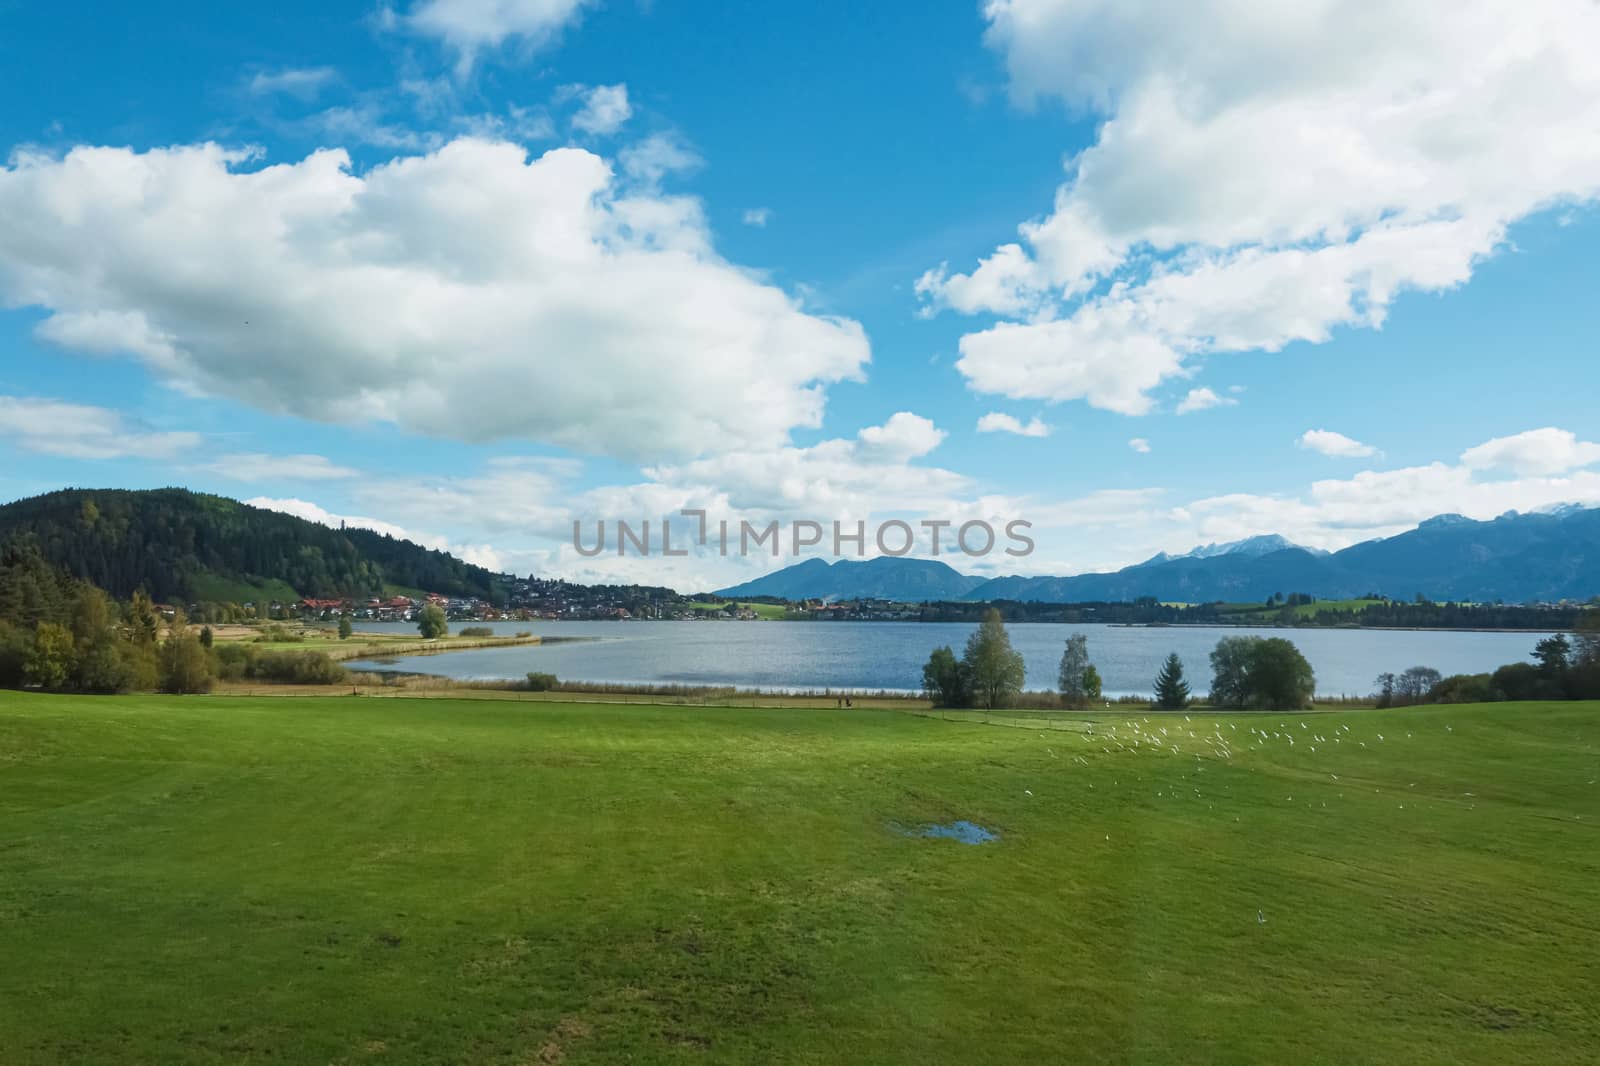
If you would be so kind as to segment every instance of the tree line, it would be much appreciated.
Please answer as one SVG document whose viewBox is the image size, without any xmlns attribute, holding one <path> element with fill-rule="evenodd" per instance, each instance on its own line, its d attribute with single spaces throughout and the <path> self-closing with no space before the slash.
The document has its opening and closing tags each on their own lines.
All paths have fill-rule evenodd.
<svg viewBox="0 0 1600 1066">
<path fill-rule="evenodd" d="M 1414 666 L 1400 672 L 1384 672 L 1377 677 L 1375 699 L 1379 707 L 1440 703 L 1600 699 L 1600 616 L 1591 615 L 1582 618 L 1571 634 L 1557 633 L 1537 641 L 1528 661 L 1506 664 L 1489 673 L 1444 675 L 1428 666 Z"/>
<path fill-rule="evenodd" d="M 13 544 L 0 548 L 0 687 L 35 687 L 50 691 L 102 693 L 133 691 L 200 692 L 209 690 L 218 678 L 325 684 L 344 680 L 344 670 L 323 653 L 314 651 L 276 651 L 243 644 L 215 644 L 210 626 L 193 626 L 180 608 L 165 624 L 150 596 L 138 589 L 127 601 L 117 601 L 96 587 L 53 566 L 29 546 Z M 266 632 L 258 640 L 281 640 L 288 634 Z M 340 637 L 349 636 L 349 619 L 342 619 Z"/>
<path fill-rule="evenodd" d="M 1218 708 L 1286 710 L 1309 706 L 1315 690 L 1314 670 L 1296 646 L 1285 638 L 1223 637 L 1210 654 L 1212 677 L 1208 703 Z M 1014 649 L 999 610 L 990 608 L 969 638 L 960 659 L 949 645 L 934 649 L 923 669 L 922 690 L 935 706 L 953 708 L 977 707 L 992 710 L 1014 703 L 1021 695 L 1025 680 L 1024 657 Z M 1081 710 L 1103 700 L 1101 675 L 1089 658 L 1087 636 L 1075 633 L 1068 638 L 1059 664 L 1057 692 L 1062 706 Z M 1190 705 L 1191 693 L 1181 658 L 1175 653 L 1169 654 L 1153 683 L 1155 706 L 1176 711 Z"/>
<path fill-rule="evenodd" d="M 1064 624 L 1169 625 L 1265 625 L 1302 628 L 1374 627 L 1381 628 L 1496 629 L 1572 629 L 1585 615 L 1600 615 L 1600 604 L 1542 607 L 1525 605 L 1386 600 L 1374 594 L 1364 598 L 1376 601 L 1357 608 L 1343 607 L 1305 593 L 1278 593 L 1256 606 L 1219 602 L 1173 605 L 1148 596 L 1125 602 L 1054 603 L 1002 600 L 983 602 L 939 601 L 915 605 L 915 620 L 930 622 L 978 622 L 993 608 L 1008 622 L 1043 622 Z"/>
</svg>

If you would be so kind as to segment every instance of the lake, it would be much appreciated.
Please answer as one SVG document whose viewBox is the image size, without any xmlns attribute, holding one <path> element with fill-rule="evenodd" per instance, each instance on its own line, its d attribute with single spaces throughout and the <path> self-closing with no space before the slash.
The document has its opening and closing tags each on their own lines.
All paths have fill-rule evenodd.
<svg viewBox="0 0 1600 1066">
<path fill-rule="evenodd" d="M 459 651 L 420 657 L 348 663 L 355 670 L 405 669 L 465 680 L 523 678 L 530 670 L 552 673 L 564 680 L 612 683 L 710 685 L 760 689 L 913 690 L 921 685 L 921 669 L 934 647 L 947 644 L 960 653 L 974 623 L 575 621 L 483 623 L 502 636 L 527 631 L 544 636 L 589 638 L 572 642 Z M 1025 656 L 1028 689 L 1055 689 L 1060 654 L 1069 634 L 1083 632 L 1108 696 L 1149 693 L 1163 659 L 1174 650 L 1183 659 L 1191 685 L 1198 695 L 1209 683 L 1208 654 L 1223 635 L 1284 636 L 1294 642 L 1315 668 L 1318 695 L 1370 695 L 1376 674 L 1423 665 L 1447 674 L 1486 672 L 1506 663 L 1527 660 L 1541 632 L 1406 631 L 1216 627 L 1127 627 L 1041 623 L 1009 625 L 1014 646 Z M 361 631 L 415 633 L 411 623 L 366 623 Z"/>
</svg>

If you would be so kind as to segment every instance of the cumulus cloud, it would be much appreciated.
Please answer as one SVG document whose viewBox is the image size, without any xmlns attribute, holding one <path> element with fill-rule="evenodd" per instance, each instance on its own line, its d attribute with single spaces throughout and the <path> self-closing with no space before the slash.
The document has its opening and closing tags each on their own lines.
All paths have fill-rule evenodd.
<svg viewBox="0 0 1600 1066">
<path fill-rule="evenodd" d="M 573 127 L 595 135 L 608 135 L 617 131 L 633 115 L 625 83 L 607 86 L 597 86 L 581 90 L 582 104 L 572 120 Z"/>
<path fill-rule="evenodd" d="M 1299 447 L 1315 451 L 1325 456 L 1341 458 L 1356 458 L 1377 455 L 1377 449 L 1340 433 L 1323 429 L 1307 430 L 1297 441 Z"/>
<path fill-rule="evenodd" d="M 0 396 L 0 436 L 12 438 L 19 447 L 32 452 L 69 458 L 94 460 L 128 458 L 155 459 L 172 459 L 198 446 L 201 438 L 193 432 L 165 432 L 148 429 L 109 409 L 39 398 Z"/>
<path fill-rule="evenodd" d="M 898 412 L 890 417 L 883 425 L 867 427 L 859 431 L 858 438 L 866 454 L 901 462 L 924 455 L 936 448 L 947 435 L 930 420 L 910 412 Z"/>
<path fill-rule="evenodd" d="M 1546 427 L 1488 441 L 1464 452 L 1460 459 L 1466 467 L 1476 470 L 1506 470 L 1521 476 L 1547 476 L 1560 474 L 1600 462 L 1600 443 L 1580 441 L 1573 432 L 1552 427 Z"/>
<path fill-rule="evenodd" d="M 24 152 L 0 170 L 0 303 L 47 311 L 38 332 L 55 343 L 88 353 L 130 353 L 170 383 L 313 420 L 393 423 L 404 430 L 472 441 L 528 438 L 616 456 L 679 455 L 781 445 L 792 429 L 819 425 L 828 383 L 859 378 L 870 356 L 866 336 L 856 322 L 807 313 L 795 299 L 716 255 L 697 200 L 619 187 L 606 160 L 583 150 L 558 148 L 533 159 L 514 144 L 461 138 L 425 155 L 405 156 L 357 174 L 343 150 L 321 150 L 300 161 L 250 169 L 251 155 L 210 144 L 150 150 L 79 147 L 60 158 Z"/>
<path fill-rule="evenodd" d="M 1600 38 L 1600 9 L 1586 0 L 1546 0 L 1511 6 L 1493 0 L 1309 3 L 1264 19 L 1258 9 L 1217 0 L 1173 6 L 1151 0 L 989 0 L 987 41 L 1006 61 L 1013 98 L 1025 107 L 1056 101 L 1103 118 L 1095 143 L 1072 159 L 1049 215 L 1019 227 L 1021 240 L 1002 244 L 967 273 L 932 269 L 916 283 L 927 309 L 996 314 L 1012 320 L 964 336 L 958 367 L 975 390 L 1026 399 L 1074 400 L 1133 415 L 1150 411 L 1149 391 L 1204 353 L 1280 349 L 1294 342 L 1325 342 L 1338 327 L 1381 327 L 1395 296 L 1406 290 L 1439 291 L 1466 283 L 1478 263 L 1501 247 L 1510 224 L 1548 207 L 1593 200 L 1600 191 L 1600 81 L 1591 58 Z"/>
<path fill-rule="evenodd" d="M 1148 454 L 1151 449 L 1148 439 L 1143 438 L 1133 438 L 1129 440 L 1128 445 L 1134 452 L 1141 454 Z"/>
<path fill-rule="evenodd" d="M 470 71 L 480 50 L 496 48 L 511 40 L 521 41 L 529 48 L 542 48 L 552 42 L 562 30 L 575 23 L 592 0 L 419 0 L 401 20 L 412 31 L 438 39 L 456 53 L 458 74 L 464 75 Z"/>
<path fill-rule="evenodd" d="M 200 468 L 217 475 L 239 481 L 309 480 L 314 481 L 347 479 L 359 476 L 360 471 L 333 463 L 324 456 L 313 454 L 274 455 L 263 453 L 235 453 L 221 456 Z"/>
<path fill-rule="evenodd" d="M 1004 432 L 1027 437 L 1048 437 L 1053 429 L 1035 415 L 1026 425 L 1013 415 L 1000 412 L 989 412 L 979 418 L 976 429 L 980 432 Z"/>
<path fill-rule="evenodd" d="M 1176 408 L 1176 414 L 1185 414 L 1223 406 L 1237 405 L 1238 401 L 1230 397 L 1223 397 L 1208 387 L 1201 387 L 1190 390 Z"/>
</svg>

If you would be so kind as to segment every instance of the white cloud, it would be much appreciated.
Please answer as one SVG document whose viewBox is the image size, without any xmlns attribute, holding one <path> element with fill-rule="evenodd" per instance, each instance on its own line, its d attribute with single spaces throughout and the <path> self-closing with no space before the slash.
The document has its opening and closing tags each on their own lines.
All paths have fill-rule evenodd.
<svg viewBox="0 0 1600 1066">
<path fill-rule="evenodd" d="M 583 10 L 593 0 L 420 0 L 404 18 L 404 23 L 414 31 L 440 40 L 456 52 L 457 74 L 469 73 L 480 50 L 496 48 L 509 40 L 520 40 L 531 48 L 542 48 L 552 42 L 561 31 L 577 21 Z"/>
<path fill-rule="evenodd" d="M 943 430 L 939 430 L 931 420 L 910 412 L 899 412 L 891 416 L 882 426 L 869 426 L 859 431 L 858 438 L 866 454 L 899 462 L 924 455 L 935 449 L 947 435 Z"/>
<path fill-rule="evenodd" d="M 772 216 L 772 210 L 766 207 L 746 208 L 742 214 L 742 221 L 745 225 L 759 228 L 766 227 Z"/>
<path fill-rule="evenodd" d="M 572 120 L 573 127 L 595 135 L 608 135 L 617 131 L 633 115 L 625 83 L 607 86 L 603 85 L 581 90 L 583 101 L 582 106 Z"/>
<path fill-rule="evenodd" d="M 1254 6 L 1210 0 L 1175 7 L 1155 0 L 989 0 L 987 41 L 1006 61 L 1014 99 L 1028 107 L 1050 99 L 1104 117 L 1095 143 L 1072 159 L 1049 216 L 1020 226 L 1021 241 L 1002 244 L 969 273 L 927 272 L 916 284 L 928 307 L 1015 318 L 962 338 L 959 367 L 975 390 L 1023 399 L 1073 400 L 1134 415 L 1150 410 L 1149 392 L 1202 353 L 1278 349 L 1297 341 L 1321 343 L 1338 327 L 1377 328 L 1402 290 L 1441 291 L 1467 282 L 1476 264 L 1502 246 L 1509 225 L 1548 207 L 1592 200 L 1600 190 L 1600 77 L 1591 58 L 1600 43 L 1600 9 L 1586 0 L 1542 0 L 1518 6 L 1487 0 L 1448 4 L 1440 0 L 1299 4 L 1266 17 Z"/>
<path fill-rule="evenodd" d="M 990 258 L 981 260 L 978 268 L 968 275 L 950 275 L 946 264 L 926 272 L 916 281 L 914 289 L 917 294 L 932 301 L 926 310 L 930 313 L 939 305 L 967 314 L 990 312 L 1001 314 L 1016 314 L 1029 309 L 1039 297 L 1041 291 L 1034 280 L 1035 266 L 1019 244 L 1001 245 Z"/>
<path fill-rule="evenodd" d="M 390 119 L 383 104 L 372 97 L 352 104 L 333 106 L 307 116 L 295 125 L 331 142 L 343 144 L 361 144 L 391 150 L 416 151 L 436 149 L 444 140 L 436 131 L 413 128 Z"/>
<path fill-rule="evenodd" d="M 332 67 L 323 66 L 311 68 L 290 68 L 272 72 L 264 71 L 254 74 L 246 84 L 249 92 L 255 95 L 285 94 L 301 99 L 310 99 L 316 96 L 324 86 L 336 78 L 336 72 Z"/>
<path fill-rule="evenodd" d="M 424 525 L 446 524 L 500 537 L 517 534 L 563 537 L 570 532 L 573 502 L 582 497 L 569 486 L 577 465 L 566 461 L 506 457 L 490 461 L 486 470 L 477 474 L 395 480 L 372 479 L 352 487 L 351 494 L 359 505 Z"/>
<path fill-rule="evenodd" d="M 1148 440 L 1144 438 L 1133 438 L 1128 441 L 1128 446 L 1137 453 L 1142 454 L 1147 454 L 1152 450 Z"/>
<path fill-rule="evenodd" d="M 1208 387 L 1201 387 L 1190 390 L 1176 408 L 1176 413 L 1181 415 L 1219 407 L 1237 405 L 1238 401 L 1230 397 L 1223 397 Z"/>
<path fill-rule="evenodd" d="M 1600 443 L 1580 441 L 1573 432 L 1552 427 L 1548 427 L 1488 441 L 1464 452 L 1461 457 L 1462 464 L 1474 470 L 1501 469 L 1522 476 L 1546 476 L 1560 474 L 1600 462 Z"/>
<path fill-rule="evenodd" d="M 451 124 L 464 135 L 485 140 L 507 139 L 525 143 L 553 138 L 556 132 L 554 123 L 548 114 L 536 109 L 510 105 L 504 113 L 482 113 L 450 116 Z"/>
<path fill-rule="evenodd" d="M 76 148 L 63 158 L 23 153 L 0 171 L 0 303 L 47 310 L 38 331 L 56 343 L 90 352 L 130 352 L 170 382 L 278 412 L 327 421 L 389 421 L 408 431 L 469 440 L 532 439 L 620 457 L 779 446 L 793 428 L 819 425 L 828 383 L 860 377 L 870 349 L 858 323 L 806 313 L 794 298 L 715 255 L 697 200 L 618 188 L 604 159 L 577 149 L 554 149 L 532 160 L 515 144 L 460 139 L 424 156 L 401 157 L 357 175 L 344 151 L 318 151 L 302 161 L 244 170 L 250 156 L 208 144 L 138 152 L 123 148 Z"/>
<path fill-rule="evenodd" d="M 980 417 L 977 423 L 977 432 L 1004 432 L 1027 437 L 1048 437 L 1052 428 L 1035 415 L 1026 425 L 1012 415 L 1000 412 L 990 412 Z"/>
<path fill-rule="evenodd" d="M 1369 457 L 1377 454 L 1377 449 L 1340 433 L 1323 429 L 1307 430 L 1297 441 L 1299 447 L 1315 451 L 1328 457 L 1347 458 Z"/>
<path fill-rule="evenodd" d="M 201 468 L 206 471 L 235 480 L 250 482 L 278 480 L 336 480 L 358 477 L 361 471 L 335 464 L 324 456 L 313 454 L 276 455 L 261 453 L 235 453 L 221 456 Z"/>
<path fill-rule="evenodd" d="M 199 435 L 191 432 L 161 432 L 142 427 L 110 409 L 37 398 L 0 396 L 0 436 L 11 437 L 19 447 L 32 452 L 69 458 L 93 460 L 128 458 L 171 460 L 197 447 L 201 441 Z"/>
<path fill-rule="evenodd" d="M 686 173 L 697 169 L 704 161 L 674 133 L 657 133 L 625 148 L 619 154 L 618 160 L 624 174 L 646 186 L 652 187 L 658 184 L 665 175 Z"/>
</svg>

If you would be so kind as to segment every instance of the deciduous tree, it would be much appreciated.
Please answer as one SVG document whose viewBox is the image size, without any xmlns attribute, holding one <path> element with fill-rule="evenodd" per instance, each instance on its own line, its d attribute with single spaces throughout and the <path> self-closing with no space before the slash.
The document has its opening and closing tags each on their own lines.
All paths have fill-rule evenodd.
<svg viewBox="0 0 1600 1066">
<path fill-rule="evenodd" d="M 934 705 L 944 707 L 961 707 L 970 704 L 970 695 L 963 666 L 948 645 L 934 650 L 923 670 L 923 691 Z"/>
<path fill-rule="evenodd" d="M 1251 701 L 1256 705 L 1275 710 L 1302 708 L 1310 704 L 1314 692 L 1315 680 L 1311 665 L 1293 643 L 1283 638 L 1267 638 L 1260 641 L 1251 648 L 1247 680 Z"/>
<path fill-rule="evenodd" d="M 989 710 L 1003 705 L 1019 693 L 1025 680 L 1025 667 L 1022 655 L 1014 650 L 998 609 L 990 608 L 978 628 L 970 637 L 965 649 L 964 662 L 969 672 L 974 695 L 977 701 Z"/>
<path fill-rule="evenodd" d="M 1209 696 L 1210 702 L 1217 707 L 1239 709 L 1247 707 L 1250 699 L 1249 670 L 1252 648 L 1261 638 L 1253 637 L 1227 637 L 1220 639 L 1209 657 L 1213 673 Z"/>
<path fill-rule="evenodd" d="M 1068 707 L 1082 709 L 1089 699 L 1086 683 L 1086 675 L 1091 665 L 1088 656 L 1086 635 L 1077 632 L 1067 638 L 1058 671 L 1058 688 L 1063 704 Z"/>
<path fill-rule="evenodd" d="M 71 631 L 65 626 L 52 622 L 41 622 L 36 628 L 31 648 L 24 666 L 24 676 L 27 683 L 51 690 L 63 689 L 75 672 L 75 646 Z"/>
<path fill-rule="evenodd" d="M 442 608 L 435 604 L 429 604 L 420 611 L 418 622 L 418 628 L 421 635 L 427 639 L 434 639 L 448 634 L 448 624 L 447 617 Z"/>
</svg>

